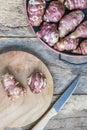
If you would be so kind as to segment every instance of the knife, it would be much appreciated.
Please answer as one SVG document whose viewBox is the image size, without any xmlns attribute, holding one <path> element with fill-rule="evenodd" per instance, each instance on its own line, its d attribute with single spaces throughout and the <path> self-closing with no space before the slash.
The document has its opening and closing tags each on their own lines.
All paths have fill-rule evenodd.
<svg viewBox="0 0 87 130">
<path fill-rule="evenodd" d="M 31 130 L 43 130 L 46 125 L 51 118 L 56 115 L 57 115 L 57 114 L 62 108 L 66 102 L 67 102 L 74 91 L 78 84 L 78 83 L 80 76 L 79 74 L 72 82 L 70 85 L 62 95 L 61 97 L 60 95 L 60 97 L 51 108 L 41 119 Z"/>
</svg>

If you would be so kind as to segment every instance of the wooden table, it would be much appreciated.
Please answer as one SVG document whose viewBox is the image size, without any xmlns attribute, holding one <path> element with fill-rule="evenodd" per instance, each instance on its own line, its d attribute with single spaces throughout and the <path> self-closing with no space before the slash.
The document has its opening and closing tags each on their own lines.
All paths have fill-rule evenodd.
<svg viewBox="0 0 87 130">
<path fill-rule="evenodd" d="M 5 52 L 9 50 L 21 50 L 26 51 L 32 53 L 41 59 L 47 66 L 51 73 L 53 77 L 54 83 L 54 91 L 53 102 L 55 101 L 58 96 L 59 95 L 60 95 L 74 78 L 80 71 L 85 72 L 85 75 L 82 73 L 78 87 L 69 101 L 63 108 L 59 114 L 50 120 L 45 129 L 43 130 L 87 130 L 87 75 L 86 77 L 87 67 L 85 66 L 75 66 L 68 64 L 66 64 L 59 60 L 59 55 L 50 50 L 46 47 L 37 39 L 35 35 L 30 28 L 26 19 L 24 3 L 23 0 L 0 0 L 0 53 Z M 29 126 L 24 127 L 26 128 L 19 128 L 15 130 L 29 130 Z M 81 61 L 80 57 L 77 61 Z M 74 60 L 70 58 L 70 60 L 72 60 L 73 61 Z"/>
</svg>

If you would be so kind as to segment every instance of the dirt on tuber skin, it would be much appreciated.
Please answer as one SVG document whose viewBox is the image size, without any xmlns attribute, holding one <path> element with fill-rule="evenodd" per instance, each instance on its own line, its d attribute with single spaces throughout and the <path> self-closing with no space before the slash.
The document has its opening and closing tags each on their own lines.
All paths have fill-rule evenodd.
<svg viewBox="0 0 87 130">
<path fill-rule="evenodd" d="M 65 3 L 64 3 L 66 7 L 70 10 L 80 9 L 84 9 L 87 8 L 87 0 L 65 0 Z"/>
<path fill-rule="evenodd" d="M 57 29 L 57 25 L 50 23 L 44 22 L 42 26 L 41 27 L 39 32 L 37 32 L 37 36 L 47 43 L 49 46 L 54 46 L 54 44 L 58 42 L 59 38 L 59 33 Z"/>
<path fill-rule="evenodd" d="M 36 94 L 40 93 L 42 89 L 44 89 L 46 86 L 47 82 L 45 77 L 43 73 L 39 72 L 35 72 L 30 75 L 32 76 L 29 76 L 27 80 L 28 82 L 27 83 L 31 91 L 32 92 Z"/>
<path fill-rule="evenodd" d="M 85 40 L 81 42 L 79 46 L 76 50 L 73 50 L 73 54 L 74 53 L 85 55 L 87 54 L 87 40 Z"/>
<path fill-rule="evenodd" d="M 26 89 L 18 82 L 12 74 L 7 73 L 3 75 L 1 79 L 1 83 L 3 87 L 4 88 L 7 95 L 10 100 L 15 101 L 15 99 L 19 98 L 20 96 L 24 96 L 24 93 L 26 93 Z"/>
<path fill-rule="evenodd" d="M 59 42 L 55 44 L 54 49 L 58 50 L 58 51 L 71 50 L 76 49 L 78 45 L 78 39 L 72 39 L 67 36 L 67 37 L 64 38 L 59 41 Z"/>
<path fill-rule="evenodd" d="M 41 24 L 43 15 L 45 10 L 46 2 L 45 0 L 29 0 L 28 7 L 28 9 L 29 21 L 32 26 L 39 26 Z"/>
<path fill-rule="evenodd" d="M 59 31 L 59 35 L 61 38 L 66 36 L 66 35 L 72 31 L 81 23 L 84 18 L 85 15 L 84 14 L 81 10 L 75 10 L 77 11 L 73 11 L 66 15 L 60 20 L 58 29 Z"/>
<path fill-rule="evenodd" d="M 49 22 L 58 22 L 64 14 L 65 12 L 65 8 L 63 4 L 59 1 L 58 0 L 56 1 L 49 2 L 51 3 L 49 5 L 45 12 L 44 17 L 44 21 Z"/>
<path fill-rule="evenodd" d="M 79 38 L 77 37 L 87 38 L 87 20 L 85 21 L 78 26 L 76 30 L 72 33 L 70 34 L 70 38 Z"/>
</svg>

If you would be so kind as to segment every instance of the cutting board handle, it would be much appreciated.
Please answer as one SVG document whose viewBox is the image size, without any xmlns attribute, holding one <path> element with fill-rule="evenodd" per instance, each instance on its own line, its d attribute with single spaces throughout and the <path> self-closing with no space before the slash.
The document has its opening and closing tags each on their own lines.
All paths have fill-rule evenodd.
<svg viewBox="0 0 87 130">
<path fill-rule="evenodd" d="M 46 125 L 51 118 L 57 114 L 56 110 L 53 108 L 51 108 L 42 118 L 31 130 L 43 130 Z"/>
</svg>

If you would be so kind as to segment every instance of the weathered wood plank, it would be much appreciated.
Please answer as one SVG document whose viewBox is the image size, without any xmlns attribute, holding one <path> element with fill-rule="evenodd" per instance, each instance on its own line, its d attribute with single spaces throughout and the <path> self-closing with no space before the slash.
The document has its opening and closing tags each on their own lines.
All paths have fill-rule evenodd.
<svg viewBox="0 0 87 130">
<path fill-rule="evenodd" d="M 28 22 L 26 14 L 25 10 L 26 11 L 24 3 L 25 0 L 17 0 L 13 1 L 9 0 L 0 0 L 0 36 L 15 36 L 24 37 L 35 36 L 35 35 L 32 31 L 28 25 Z"/>
<path fill-rule="evenodd" d="M 71 81 L 78 73 L 82 71 L 82 77 L 81 75 L 80 81 L 78 85 L 78 87 L 74 93 L 75 94 L 87 94 L 87 79 L 86 81 L 87 76 L 85 76 L 87 71 L 87 67 L 74 66 L 68 65 L 64 63 L 58 59 L 59 55 L 50 50 L 41 43 L 38 39 L 34 38 L 28 38 L 31 37 L 36 37 L 28 25 L 28 22 L 26 18 L 25 8 L 24 4 L 24 0 L 17 0 L 13 1 L 9 0 L 0 0 L 0 53 L 5 52 L 9 50 L 21 50 L 26 51 L 32 53 L 38 57 L 46 64 L 50 71 L 53 77 L 54 83 L 54 94 L 61 94 Z M 87 130 L 87 95 L 74 95 L 74 97 L 73 95 L 67 104 L 66 104 L 58 115 L 51 119 L 44 130 Z M 67 59 L 71 62 L 82 62 L 82 60 L 87 61 L 87 58 L 82 58 L 84 59 L 78 58 L 72 58 L 63 56 L 61 57 L 67 60 Z M 18 130 L 29 130 L 29 126 L 28 125 L 27 127 L 15 129 Z M 53 101 L 58 97 L 54 96 Z M 83 73 L 84 71 L 85 73 L 84 75 Z"/>
<path fill-rule="evenodd" d="M 33 53 L 38 53 L 35 55 L 39 56 L 40 53 L 41 55 L 40 57 L 47 62 L 48 62 L 49 65 L 49 61 L 50 63 L 51 61 L 53 66 L 54 64 L 60 66 L 62 68 L 68 68 L 68 69 L 72 68 L 71 72 L 72 70 L 73 72 L 75 68 L 76 69 L 75 72 L 76 73 L 78 73 L 81 69 L 84 70 L 84 68 L 82 67 L 80 68 L 79 66 L 75 66 L 73 67 L 72 65 L 68 64 L 66 64 L 60 60 L 57 59 L 59 59 L 59 55 L 51 50 L 47 47 L 40 41 L 38 40 L 40 39 L 34 38 L 14 38 L 16 39 L 12 38 L 8 38 L 4 37 L 6 38 L 0 38 L 0 48 L 1 46 L 0 53 L 3 49 L 3 51 L 7 49 L 8 50 L 9 48 L 9 50 L 13 48 L 13 49 L 17 48 L 15 47 L 18 46 L 17 49 L 26 49 L 24 50 L 29 51 Z M 72 60 L 73 63 L 74 59 L 76 62 L 76 59 L 78 63 L 80 59 L 81 61 L 81 58 L 76 57 L 78 58 L 73 57 L 63 56 L 63 58 L 65 58 L 69 60 L 73 59 Z M 87 69 L 85 65 L 85 70 Z M 87 60 L 87 58 L 82 58 L 85 59 Z M 46 59 L 44 58 L 45 56 L 46 58 Z M 3 48 L 5 47 L 6 49 Z M 10 45 L 10 49 L 9 47 Z"/>
<path fill-rule="evenodd" d="M 87 117 L 78 117 L 74 118 L 76 117 L 72 118 L 60 119 L 57 118 L 50 121 L 44 130 L 87 130 Z"/>
<path fill-rule="evenodd" d="M 28 25 L 27 17 L 25 12 L 26 12 L 25 6 L 24 3 L 25 0 L 17 0 L 13 1 L 9 0 L 5 1 L 6 0 L 1 1 L 3 0 L 0 0 L 0 5 L 1 3 L 0 10 L 0 37 L 23 37 L 21 38 L 28 37 L 36 37 L 36 36 L 33 32 Z M 87 61 L 87 58 L 78 58 L 78 62 L 82 62 L 84 61 L 82 60 Z M 68 60 L 67 59 L 72 62 L 72 58 L 64 57 L 64 59 Z M 74 58 L 75 62 L 77 62 L 77 58 Z M 78 69 L 77 71 L 79 71 Z M 63 59 L 63 56 L 62 57 Z"/>
<path fill-rule="evenodd" d="M 58 54 L 57 54 L 50 50 L 45 46 L 38 40 L 35 38 L 30 38 L 32 39 L 28 38 L 0 38 L 0 53 L 4 52 L 8 50 L 21 50 L 26 51 L 32 53 L 38 57 L 46 64 L 50 71 L 53 77 L 55 89 L 54 90 L 54 94 L 60 94 L 70 83 L 76 75 L 78 73 L 82 70 L 86 71 L 85 72 L 86 74 L 87 67 L 84 68 L 86 69 L 84 69 L 80 67 L 72 67 L 69 65 L 65 65 L 62 61 L 58 60 Z M 75 92 L 74 94 L 87 94 L 87 79 L 86 81 L 87 76 L 83 76 L 83 74 L 80 79 L 80 81 L 78 85 L 78 87 Z"/>
<path fill-rule="evenodd" d="M 86 102 L 87 98 L 87 95 L 83 96 L 79 95 L 81 96 L 72 96 L 65 106 L 63 108 L 58 115 L 51 119 L 44 130 L 52 130 L 50 129 L 55 130 L 87 130 L 87 100 Z"/>
<path fill-rule="evenodd" d="M 58 114 L 50 120 L 44 130 L 87 130 L 87 95 L 73 95 L 75 96 L 71 96 L 70 100 L 67 103 L 59 113 L 60 114 Z M 13 129 L 16 130 L 30 130 L 30 129 L 32 125 L 27 126 L 22 128 Z M 54 96 L 53 98 L 53 102 L 56 98 L 57 100 L 57 96 Z"/>
<path fill-rule="evenodd" d="M 37 37 L 35 35 L 29 26 L 23 26 L 13 27 L 7 26 L 0 24 L 0 37 Z"/>
</svg>

